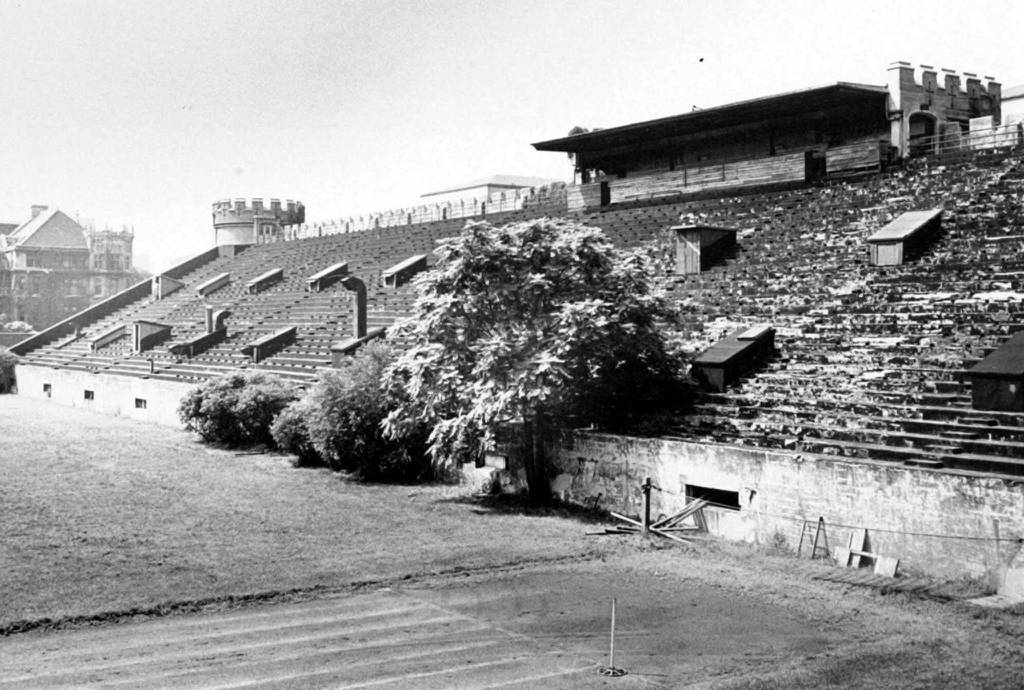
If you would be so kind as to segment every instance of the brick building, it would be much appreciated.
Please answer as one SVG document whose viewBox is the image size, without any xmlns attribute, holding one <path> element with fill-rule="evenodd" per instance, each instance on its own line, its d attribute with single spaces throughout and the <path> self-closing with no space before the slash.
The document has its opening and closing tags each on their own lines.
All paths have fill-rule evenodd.
<svg viewBox="0 0 1024 690">
<path fill-rule="evenodd" d="M 38 328 L 43 328 L 84 308 L 91 302 L 110 296 L 126 288 L 134 275 L 132 265 L 132 231 L 90 230 L 60 210 L 37 205 L 32 207 L 31 218 L 20 225 L 4 224 L 0 227 L 0 321 L 25 321 Z"/>
</svg>

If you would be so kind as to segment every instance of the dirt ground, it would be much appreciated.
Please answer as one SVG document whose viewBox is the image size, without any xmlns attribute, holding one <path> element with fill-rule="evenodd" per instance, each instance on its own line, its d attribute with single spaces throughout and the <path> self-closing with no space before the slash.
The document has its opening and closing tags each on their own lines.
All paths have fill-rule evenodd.
<svg viewBox="0 0 1024 690">
<path fill-rule="evenodd" d="M 1024 616 L 815 580 L 828 566 L 746 546 L 706 542 L 690 548 L 628 537 L 587 537 L 594 525 L 571 513 L 536 514 L 467 498 L 465 488 L 362 486 L 323 472 L 292 469 L 284 458 L 210 451 L 184 433 L 0 395 L 0 522 L 0 631 L 0 687 L 99 686 L 441 687 L 1024 688 Z M 607 662 L 609 607 L 617 599 L 616 663 L 630 675 L 605 679 L 596 669 Z"/>
<path fill-rule="evenodd" d="M 978 611 L 962 605 L 883 594 L 812 579 L 822 567 L 733 548 L 703 547 L 695 550 L 630 541 L 619 542 L 603 557 L 556 564 L 532 564 L 409 579 L 350 591 L 309 593 L 248 605 L 212 604 L 195 613 L 126 619 L 116 623 L 20 633 L 0 641 L 0 687 L 212 687 L 579 688 L 1020 688 L 1024 670 L 1024 621 L 1016 615 Z M 628 672 L 621 678 L 603 678 L 598 668 L 608 664 L 610 600 L 618 601 L 614 665 Z"/>
</svg>

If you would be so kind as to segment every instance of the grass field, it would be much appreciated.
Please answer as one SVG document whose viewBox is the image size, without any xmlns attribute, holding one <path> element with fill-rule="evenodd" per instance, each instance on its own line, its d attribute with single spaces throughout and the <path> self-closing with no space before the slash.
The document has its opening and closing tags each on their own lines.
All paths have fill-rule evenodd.
<svg viewBox="0 0 1024 690">
<path fill-rule="evenodd" d="M 170 601 L 388 579 L 394 576 L 570 556 L 590 552 L 595 545 L 557 517 L 535 517 L 487 511 L 461 499 L 468 489 L 448 486 L 389 486 L 356 484 L 324 470 L 297 470 L 282 456 L 235 453 L 209 448 L 184 432 L 42 403 L 15 396 L 0 396 L 0 507 L 4 536 L 0 546 L 0 626 L 22 619 L 53 618 L 150 606 Z"/>
<path fill-rule="evenodd" d="M 10 645 L 49 644 L 45 635 L 89 634 L 88 629 L 49 634 L 39 620 L 113 613 L 96 619 L 125 622 L 162 606 L 183 612 L 237 605 L 228 599 L 256 596 L 272 604 L 365 591 L 358 583 L 382 582 L 425 601 L 534 642 L 547 640 L 587 659 L 600 653 L 607 595 L 617 592 L 622 604 L 623 653 L 630 664 L 655 671 L 651 687 L 812 688 L 824 687 L 1024 688 L 1024 616 L 828 583 L 811 579 L 826 566 L 743 546 L 710 543 L 689 549 L 631 539 L 584 536 L 590 525 L 571 513 L 531 514 L 469 499 L 467 487 L 362 486 L 325 471 L 294 469 L 285 457 L 210 450 L 182 432 L 11 396 L 0 396 L 0 630 L 36 629 L 10 638 Z M 210 598 L 219 600 L 207 607 L 195 603 Z"/>
</svg>

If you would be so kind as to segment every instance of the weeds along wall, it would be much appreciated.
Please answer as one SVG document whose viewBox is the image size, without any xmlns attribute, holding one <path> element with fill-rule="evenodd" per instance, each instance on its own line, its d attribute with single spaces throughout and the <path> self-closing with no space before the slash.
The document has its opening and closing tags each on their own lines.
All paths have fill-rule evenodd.
<svg viewBox="0 0 1024 690">
<path fill-rule="evenodd" d="M 652 516 L 674 513 L 685 505 L 688 487 L 693 494 L 710 489 L 735 500 L 735 508 L 716 507 L 705 509 L 710 532 L 720 537 L 796 549 L 804 520 L 825 519 L 829 546 L 845 545 L 853 529 L 867 528 L 870 552 L 901 558 L 901 567 L 947 577 L 969 576 L 991 578 L 993 585 L 1021 549 L 1020 539 L 1024 534 L 1024 487 L 1019 479 L 953 473 L 875 462 L 802 455 L 731 445 L 629 437 L 581 431 L 566 434 L 548 449 L 554 473 L 553 490 L 566 500 L 585 505 L 597 504 L 602 508 L 638 515 L 642 504 L 641 482 L 648 476 L 661 491 L 652 491 Z"/>
</svg>

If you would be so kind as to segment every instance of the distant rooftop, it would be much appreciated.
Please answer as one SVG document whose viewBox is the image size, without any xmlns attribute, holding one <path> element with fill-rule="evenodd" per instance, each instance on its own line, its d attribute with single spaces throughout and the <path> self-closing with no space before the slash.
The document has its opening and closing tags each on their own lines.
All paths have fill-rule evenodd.
<svg viewBox="0 0 1024 690">
<path fill-rule="evenodd" d="M 19 225 L 15 223 L 0 223 L 0 235 L 6 235 L 14 231 Z"/>
<path fill-rule="evenodd" d="M 1024 84 L 1019 84 L 1002 90 L 1001 94 L 1001 98 L 1004 102 L 1006 100 L 1024 97 Z"/>
<path fill-rule="evenodd" d="M 614 146 L 628 146 L 654 138 L 668 138 L 744 124 L 754 120 L 781 118 L 826 107 L 851 107 L 868 102 L 872 103 L 881 102 L 888 92 L 885 86 L 871 85 L 846 82 L 837 83 L 711 107 L 673 116 L 603 129 L 596 129 L 589 132 L 536 143 L 532 146 L 539 151 L 579 152 L 599 150 Z"/>
<path fill-rule="evenodd" d="M 88 250 L 83 227 L 60 210 L 43 207 L 33 207 L 34 216 L 5 236 L 8 249 L 14 246 L 21 247 Z"/>
<path fill-rule="evenodd" d="M 506 189 L 515 189 L 539 187 L 557 182 L 557 180 L 535 177 L 499 174 L 479 179 L 449 188 L 426 193 L 420 196 L 425 197 L 483 187 L 494 187 Z"/>
</svg>

